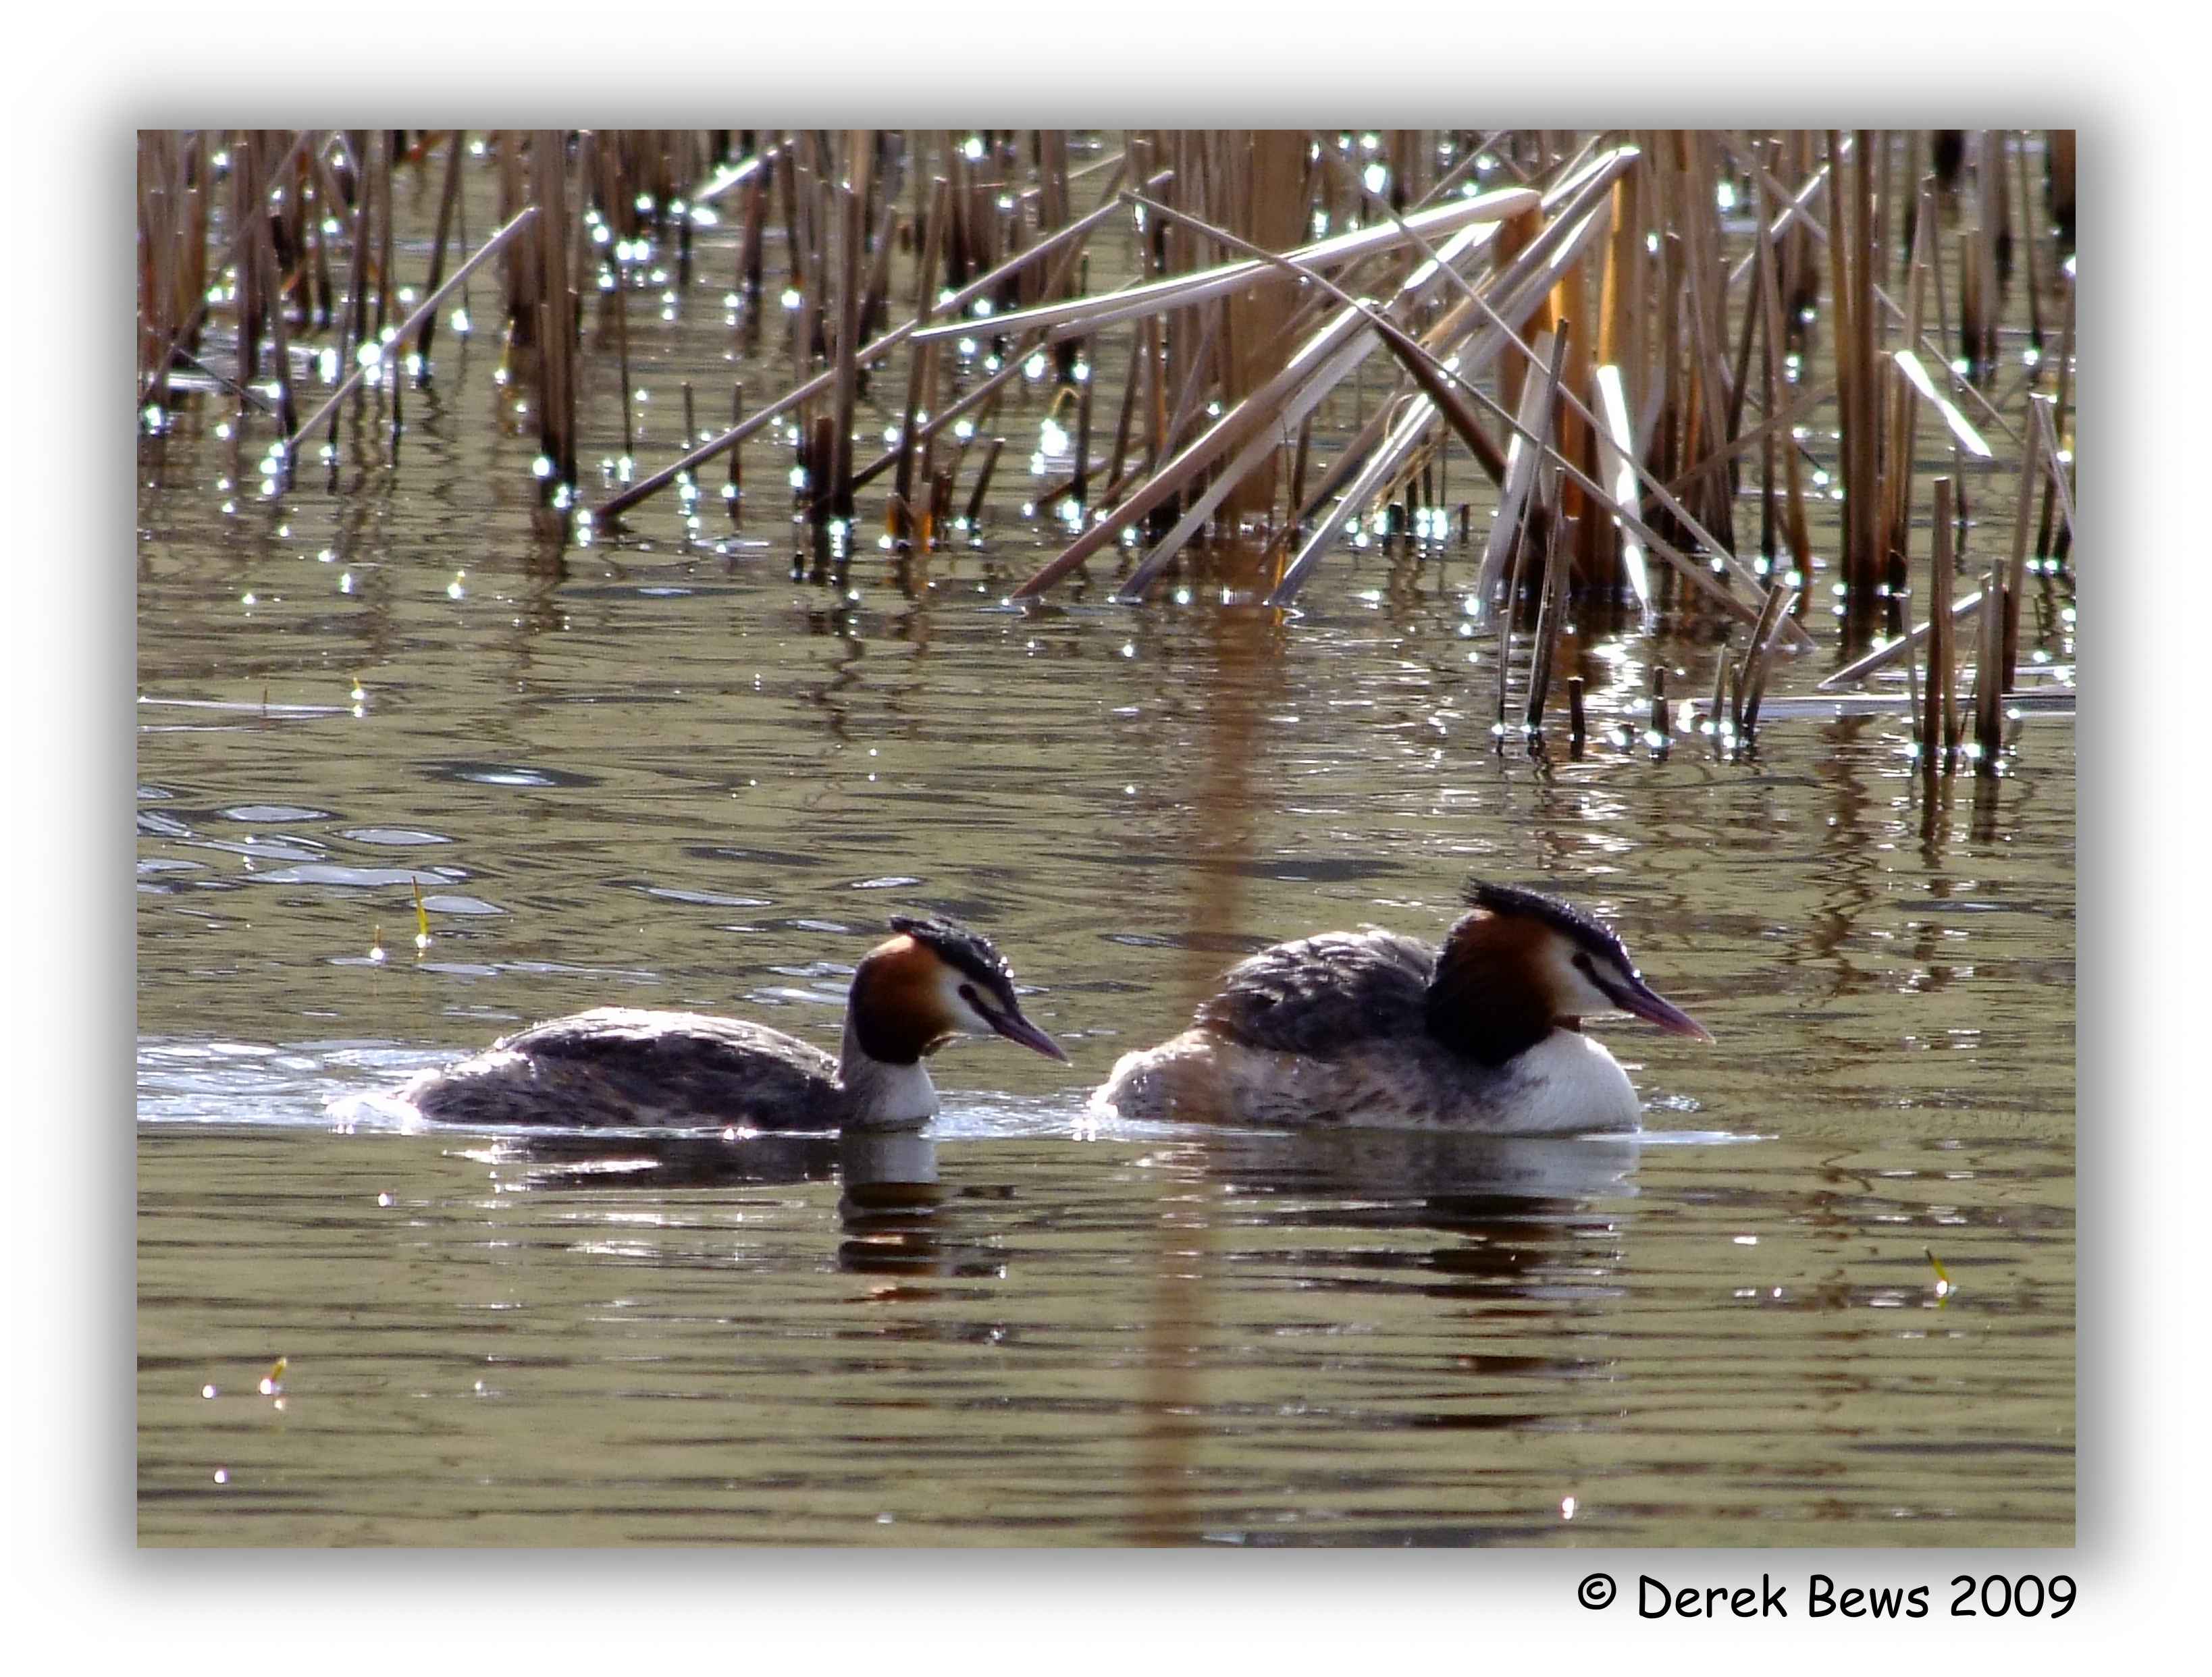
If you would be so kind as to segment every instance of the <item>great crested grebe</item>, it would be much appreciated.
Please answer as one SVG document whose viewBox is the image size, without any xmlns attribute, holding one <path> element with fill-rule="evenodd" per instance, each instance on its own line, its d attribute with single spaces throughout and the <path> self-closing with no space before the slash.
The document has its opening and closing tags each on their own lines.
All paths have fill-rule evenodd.
<svg viewBox="0 0 2212 1677">
<path fill-rule="evenodd" d="M 1527 890 L 1470 882 L 1464 896 L 1473 910 L 1452 925 L 1441 948 L 1376 927 L 1324 933 L 1268 947 L 1232 968 L 1186 1032 L 1153 1048 L 1125 1055 L 1091 1101 L 1095 1112 L 1129 1118 L 1290 1125 L 1334 1124 L 1530 1134 L 1636 1130 L 1640 1106 L 1628 1077 L 1609 1053 L 1579 1030 L 1583 1015 L 1624 1011 L 1674 1034 L 1712 1041 L 1705 1028 L 1648 987 L 1613 932 L 1567 904 Z"/>
<path fill-rule="evenodd" d="M 459 1124 L 660 1128 L 744 1127 L 759 1130 L 815 1130 L 920 1125 L 939 1107 L 923 1059 L 956 1036 L 996 1034 L 1064 1063 L 1068 1056 L 1019 1011 L 1009 965 L 990 940 L 947 919 L 893 917 L 893 935 L 860 960 L 849 990 L 842 1053 L 836 1060 L 791 1036 L 746 1021 L 688 1012 L 600 1008 L 537 1024 L 455 1066 L 417 1075 L 393 1097 L 426 1120 Z"/>
</svg>

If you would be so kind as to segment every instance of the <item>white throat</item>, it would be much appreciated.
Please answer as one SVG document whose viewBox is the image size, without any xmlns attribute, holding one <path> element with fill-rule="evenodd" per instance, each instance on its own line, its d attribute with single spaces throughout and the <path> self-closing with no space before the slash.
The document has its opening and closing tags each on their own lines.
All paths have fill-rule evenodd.
<svg viewBox="0 0 2212 1677">
<path fill-rule="evenodd" d="M 922 1124 L 939 1111 L 939 1098 L 922 1061 L 895 1066 L 870 1057 L 860 1045 L 855 1026 L 848 1015 L 840 1059 L 840 1080 L 848 1104 L 845 1122 L 849 1126 L 909 1127 Z"/>
</svg>

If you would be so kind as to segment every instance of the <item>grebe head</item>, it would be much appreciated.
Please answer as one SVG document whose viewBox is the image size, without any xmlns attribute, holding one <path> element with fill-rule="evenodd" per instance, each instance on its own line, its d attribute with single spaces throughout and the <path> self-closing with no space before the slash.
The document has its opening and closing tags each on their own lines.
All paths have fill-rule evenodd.
<svg viewBox="0 0 2212 1677">
<path fill-rule="evenodd" d="M 1519 888 L 1470 881 L 1464 896 L 1474 910 L 1454 925 L 1441 950 L 1427 1000 L 1431 1031 L 1489 1064 L 1499 1064 L 1542 1039 L 1554 1027 L 1577 1029 L 1583 1015 L 1621 1011 L 1655 1024 L 1668 1033 L 1712 1042 L 1705 1027 L 1646 985 L 1617 936 L 1598 921 L 1558 900 Z"/>
<path fill-rule="evenodd" d="M 1048 1035 L 1024 1018 L 1015 996 L 1011 968 L 990 940 L 949 919 L 898 916 L 890 921 L 896 935 L 871 951 L 856 969 L 848 1006 L 851 1023 L 862 1050 L 872 1059 L 890 1065 L 911 1065 L 957 1036 L 996 1034 L 1065 1063 L 1068 1057 Z"/>
</svg>

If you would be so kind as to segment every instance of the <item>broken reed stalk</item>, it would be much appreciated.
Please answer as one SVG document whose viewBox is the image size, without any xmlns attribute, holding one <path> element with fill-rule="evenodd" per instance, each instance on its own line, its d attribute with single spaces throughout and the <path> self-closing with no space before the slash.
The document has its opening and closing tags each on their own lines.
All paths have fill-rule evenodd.
<svg viewBox="0 0 2212 1677">
<path fill-rule="evenodd" d="M 706 442 L 610 499 L 597 509 L 600 519 L 612 519 L 766 426 L 791 409 L 832 387 L 835 370 L 825 370 L 798 385 L 737 427 Z M 939 306 L 945 313 L 955 315 L 1032 263 L 1078 244 L 1121 206 L 1117 197 L 1110 192 L 1106 201 L 1092 211 L 965 285 Z M 919 322 L 910 319 L 860 349 L 855 359 L 861 367 L 872 366 L 915 334 Z"/>
<path fill-rule="evenodd" d="M 1445 380 L 1520 433 L 1520 419 L 1468 380 L 1487 355 L 1463 355 L 1459 369 L 1449 373 L 1429 360 L 1427 374 L 1417 362 L 1422 349 L 1317 274 L 1310 274 L 1288 258 L 1255 252 L 1264 261 L 1292 268 L 1356 311 L 1367 314 L 1397 356 L 1498 480 L 1494 448 L 1474 425 L 1472 415 L 1449 391 L 1437 389 Z M 1622 147 L 1607 155 L 1581 179 L 1554 188 L 1542 201 L 1553 217 L 1538 237 L 1515 255 L 1510 273 L 1521 274 L 1538 254 L 1572 227 L 1597 229 L 1613 183 L 1641 155 L 1635 147 Z M 1630 511 L 1626 501 L 1611 496 L 1575 462 L 1545 440 L 1542 446 L 1565 474 L 1583 493 L 1595 496 L 1626 526 L 1634 526 L 1680 574 L 1723 609 L 1747 622 L 1756 616 Z M 1502 311 L 1424 243 L 1407 222 L 1390 214 L 1414 245 L 1490 319 L 1493 327 L 1534 367 L 1546 360 L 1522 339 L 1505 316 L 1517 311 L 1510 301 Z M 1764 584 L 1737 559 L 1731 546 L 1717 538 L 1632 452 L 1624 457 L 1664 506 L 1747 585 L 1763 589 Z M 1269 598 L 1269 604 L 1287 605 L 1319 551 L 1321 539 L 1334 532 L 1333 525 L 1318 531 Z M 1567 405 L 1582 423 L 1601 434 L 1605 428 L 1569 383 L 1560 387 Z M 1795 644 L 1810 647 L 1810 635 L 1793 620 L 1789 629 Z M 1563 252 L 1552 263 L 1554 276 L 1570 270 L 1573 259 Z M 1509 295 L 1513 281 L 1493 275 L 1491 289 Z M 1571 249 L 1577 258 L 1582 247 L 1578 242 Z"/>
<path fill-rule="evenodd" d="M 1526 715 L 1526 729 L 1531 735 L 1540 732 L 1558 641 L 1564 630 L 1567 598 L 1567 583 L 1577 521 L 1573 516 L 1560 514 L 1547 520 L 1544 576 L 1532 656 Z"/>
<path fill-rule="evenodd" d="M 472 272 L 538 217 L 537 205 L 526 205 L 497 231 L 438 289 L 419 303 L 394 335 L 392 343 L 400 343 L 424 319 L 429 317 L 445 299 L 463 284 Z M 358 363 L 352 373 L 336 386 L 322 404 L 297 426 L 283 444 L 287 453 L 295 453 L 302 439 L 333 412 L 341 400 L 363 379 L 383 367 L 382 355 Z"/>
<path fill-rule="evenodd" d="M 1931 623 L 1923 621 L 1898 637 L 1866 653 L 1816 684 L 1814 691 L 1826 691 L 1858 683 L 1911 652 L 1929 637 Z M 1975 592 L 1953 601 L 1949 613 L 1954 626 L 1978 612 L 1984 599 L 1980 593 Z"/>
<path fill-rule="evenodd" d="M 1544 358 L 1545 379 L 1525 382 L 1521 391 L 1521 412 L 1516 416 L 1516 433 L 1509 441 L 1506 477 L 1499 505 L 1477 574 L 1474 592 L 1479 611 L 1489 610 L 1509 552 L 1518 564 L 1519 545 L 1529 518 L 1529 501 L 1544 463 L 1542 447 L 1535 441 L 1547 435 L 1550 406 L 1556 395 L 1565 353 L 1565 325 L 1558 335 L 1538 333 L 1534 347 Z M 1517 582 L 1505 595 L 1506 615 L 1510 617 L 1517 601 Z"/>
<path fill-rule="evenodd" d="M 1759 623 L 1754 628 L 1736 684 L 1740 714 L 1737 725 L 1739 738 L 1748 743 L 1756 733 L 1757 720 L 1777 641 L 1777 629 L 1799 598 L 1801 590 L 1778 578 L 1770 587 L 1762 607 Z"/>
<path fill-rule="evenodd" d="M 915 440 L 927 447 L 935 436 L 979 408 L 985 410 L 981 423 L 988 423 L 1000 391 L 1023 372 L 1029 359 L 1041 349 L 1036 333 L 1026 334 L 1004 357 L 1000 368 L 945 410 L 920 426 Z M 891 448 L 853 475 L 853 485 L 857 490 L 896 464 L 897 448 Z M 1058 284 L 1073 267 L 1078 252 L 1073 249 L 1066 250 L 1049 271 L 1047 284 Z"/>
<path fill-rule="evenodd" d="M 1207 465 L 1217 454 L 1255 438 L 1261 427 L 1278 420 L 1304 364 L 1328 368 L 1316 382 L 1320 392 L 1364 362 L 1366 349 L 1355 343 L 1340 357 L 1332 349 L 1359 319 L 1374 327 L 1428 397 L 1443 411 L 1480 459 L 1495 462 L 1498 451 L 1480 432 L 1446 378 L 1495 409 L 1486 396 L 1463 382 L 1474 369 L 1464 362 L 1459 374 L 1446 374 L 1425 348 L 1410 338 L 1382 313 L 1353 299 L 1326 277 L 1287 258 L 1264 250 L 1187 213 L 1131 193 L 1149 210 L 1178 225 L 1192 226 L 1231 247 L 1247 251 L 1261 261 L 1299 276 L 1346 306 L 1346 313 L 1322 326 L 1279 375 L 1228 411 L 1132 501 L 1109 516 L 1109 523 L 1133 521 L 1133 500 L 1150 500 L 1146 512 L 1176 491 L 1174 484 L 1160 482 L 1172 474 L 1179 480 Z M 1322 523 L 1268 598 L 1269 605 L 1286 605 L 1325 544 L 1364 494 L 1364 487 L 1340 501 L 1339 518 Z M 1017 598 L 1041 591 L 1102 545 L 1106 537 L 1094 528 L 1021 586 Z M 1525 276 L 1547 240 L 1556 246 L 1574 228 L 1588 234 L 1601 225 L 1595 212 L 1580 219 L 1564 214 L 1520 254 L 1509 273 Z M 1123 586 L 1125 598 L 1140 592 L 1187 532 L 1178 530 Z M 1601 196 L 1597 190 L 1609 175 L 1579 183 L 1577 207 Z M 1418 441 L 1419 427 L 1407 427 L 1403 447 Z M 1232 480 L 1246 468 L 1242 460 L 1227 474 Z M 1449 262 L 1431 262 L 1432 268 L 1454 272 Z M 1493 284 L 1504 288 L 1509 281 L 1493 276 Z M 1316 390 L 1301 399 L 1318 400 Z"/>
</svg>

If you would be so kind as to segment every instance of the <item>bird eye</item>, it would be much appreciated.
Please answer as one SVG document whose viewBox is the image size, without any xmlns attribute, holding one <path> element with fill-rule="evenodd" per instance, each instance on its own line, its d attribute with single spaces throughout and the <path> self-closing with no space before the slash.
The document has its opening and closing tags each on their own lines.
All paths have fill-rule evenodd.
<svg viewBox="0 0 2212 1677">
<path fill-rule="evenodd" d="M 958 993 L 963 1000 L 972 1006 L 977 1005 L 979 1000 L 977 993 L 973 984 L 963 983 L 959 987 Z"/>
<path fill-rule="evenodd" d="M 1586 975 L 1593 975 L 1594 970 L 1592 960 L 1587 952 L 1578 951 L 1572 957 L 1572 964 Z"/>
</svg>

